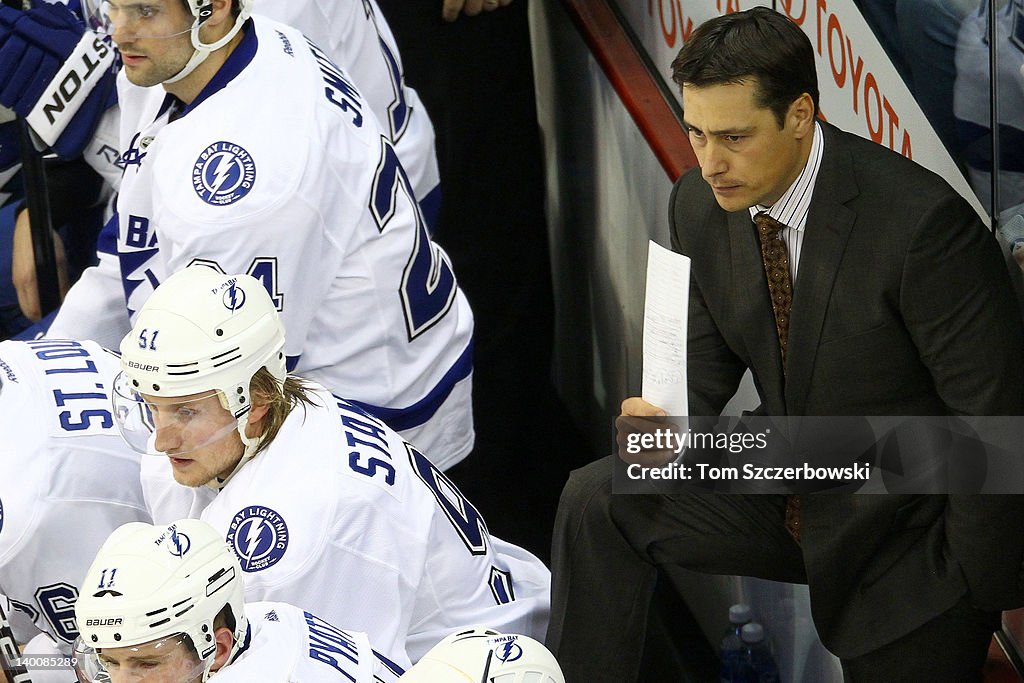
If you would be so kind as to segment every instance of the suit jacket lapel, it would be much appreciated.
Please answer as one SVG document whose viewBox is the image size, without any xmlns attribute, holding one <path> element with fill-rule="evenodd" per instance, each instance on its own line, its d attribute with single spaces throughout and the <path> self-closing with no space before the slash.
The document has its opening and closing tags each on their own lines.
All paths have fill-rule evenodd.
<svg viewBox="0 0 1024 683">
<path fill-rule="evenodd" d="M 727 214 L 730 244 L 732 281 L 731 286 L 737 314 L 737 320 L 741 321 L 743 334 L 750 356 L 750 367 L 760 381 L 763 405 L 772 412 L 784 406 L 781 352 L 779 346 L 775 320 L 765 275 L 759 240 L 748 211 L 744 210 Z"/>
<path fill-rule="evenodd" d="M 789 335 L 785 401 L 788 414 L 804 414 L 823 323 L 839 267 L 856 214 L 844 204 L 858 194 L 851 155 L 843 148 L 841 139 L 824 123 L 825 149 L 807 219 L 794 296 Z"/>
</svg>

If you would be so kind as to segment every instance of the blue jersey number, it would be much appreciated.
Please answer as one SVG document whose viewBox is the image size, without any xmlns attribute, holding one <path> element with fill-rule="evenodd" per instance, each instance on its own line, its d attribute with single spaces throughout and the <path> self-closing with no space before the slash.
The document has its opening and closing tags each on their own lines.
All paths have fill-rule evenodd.
<svg viewBox="0 0 1024 683">
<path fill-rule="evenodd" d="M 395 143 L 401 138 L 408 124 L 409 110 L 404 95 L 401 70 L 396 57 L 380 33 L 373 10 L 372 4 L 367 0 L 363 0 L 364 11 L 366 15 L 373 23 L 377 34 L 382 56 L 387 65 L 393 97 L 388 109 L 390 140 Z"/>
<path fill-rule="evenodd" d="M 8 598 L 13 607 L 27 615 L 34 624 L 39 619 L 40 613 L 33 605 L 12 599 Z"/>
<path fill-rule="evenodd" d="M 443 252 L 431 241 L 418 203 L 409 180 L 391 144 L 383 136 L 381 160 L 373 183 L 371 209 L 379 230 L 383 232 L 401 202 L 405 202 L 413 211 L 416 222 L 413 250 L 403 272 L 400 292 L 410 342 L 431 327 L 447 313 L 455 300 L 456 286 L 454 274 Z"/>
<path fill-rule="evenodd" d="M 487 552 L 488 531 L 482 515 L 448 478 L 432 463 L 407 442 L 405 445 L 413 468 L 417 475 L 429 489 L 472 555 L 481 555 Z"/>
<path fill-rule="evenodd" d="M 515 601 L 514 586 L 511 572 L 502 570 L 492 566 L 490 572 L 489 581 L 489 585 L 496 604 L 507 604 Z"/>
<path fill-rule="evenodd" d="M 78 635 L 74 606 L 78 596 L 77 588 L 69 584 L 62 582 L 39 588 L 35 594 L 36 601 L 53 630 L 53 634 L 59 638 L 69 643 L 73 642 Z"/>
</svg>

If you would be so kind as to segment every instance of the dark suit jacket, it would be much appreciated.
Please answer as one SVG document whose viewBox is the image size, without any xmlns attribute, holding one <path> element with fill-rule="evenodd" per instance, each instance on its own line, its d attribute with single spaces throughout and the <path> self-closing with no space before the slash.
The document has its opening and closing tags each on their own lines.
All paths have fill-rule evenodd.
<svg viewBox="0 0 1024 683">
<path fill-rule="evenodd" d="M 697 169 L 680 178 L 672 195 L 670 216 L 674 249 L 692 258 L 688 358 L 689 404 L 692 415 L 718 415 L 735 391 L 745 369 L 751 369 L 764 412 L 771 415 L 1024 415 L 1024 332 L 1005 266 L 996 242 L 967 203 L 939 177 L 883 147 L 823 124 L 825 150 L 808 217 L 794 294 L 785 379 L 757 236 L 747 211 L 724 212 Z M 1024 605 L 1020 576 L 1024 551 L 1024 496 L 819 495 L 804 497 L 802 542 L 815 622 L 824 643 L 841 657 L 855 657 L 896 639 L 952 606 L 968 591 L 975 606 L 992 611 Z"/>
</svg>

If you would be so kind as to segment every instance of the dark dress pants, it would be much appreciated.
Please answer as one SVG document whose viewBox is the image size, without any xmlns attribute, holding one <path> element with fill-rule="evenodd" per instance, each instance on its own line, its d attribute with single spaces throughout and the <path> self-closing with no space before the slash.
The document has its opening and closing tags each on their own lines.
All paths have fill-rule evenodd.
<svg viewBox="0 0 1024 683">
<path fill-rule="evenodd" d="M 563 492 L 556 520 L 553 545 L 552 614 L 547 643 L 560 661 L 568 681 L 647 681 L 645 654 L 663 652 L 662 670 L 666 661 L 686 661 L 686 652 L 679 652 L 673 639 L 658 631 L 648 632 L 651 614 L 658 606 L 651 603 L 659 580 L 672 580 L 675 567 L 718 574 L 735 574 L 796 583 L 807 583 L 801 549 L 784 529 L 785 497 L 769 495 L 612 495 L 612 456 L 574 471 Z M 972 609 L 965 600 L 908 635 L 867 655 L 842 662 L 847 681 L 977 681 L 991 632 L 998 624 L 998 615 Z M 898 605 L 883 605 L 879 609 L 898 609 Z M 681 669 L 676 680 L 688 678 Z"/>
</svg>

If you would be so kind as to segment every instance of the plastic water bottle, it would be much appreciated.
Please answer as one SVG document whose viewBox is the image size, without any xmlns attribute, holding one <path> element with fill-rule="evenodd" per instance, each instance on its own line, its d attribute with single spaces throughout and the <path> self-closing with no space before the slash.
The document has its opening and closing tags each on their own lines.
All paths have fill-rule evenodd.
<svg viewBox="0 0 1024 683">
<path fill-rule="evenodd" d="M 741 630 L 741 639 L 743 643 L 743 649 L 740 659 L 740 675 L 737 680 L 747 683 L 780 683 L 780 677 L 777 665 L 766 640 L 763 627 L 754 621 L 743 626 Z"/>
<path fill-rule="evenodd" d="M 729 609 L 729 625 L 720 642 L 720 683 L 735 683 L 739 681 L 738 672 L 743 646 L 741 638 L 741 628 L 752 620 L 752 611 L 749 605 L 743 604 L 734 604 Z"/>
</svg>

